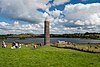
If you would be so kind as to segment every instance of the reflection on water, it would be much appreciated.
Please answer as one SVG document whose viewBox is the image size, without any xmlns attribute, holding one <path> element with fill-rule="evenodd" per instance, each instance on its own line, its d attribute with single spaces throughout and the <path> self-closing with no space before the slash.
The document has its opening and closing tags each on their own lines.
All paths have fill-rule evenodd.
<svg viewBox="0 0 100 67">
<path fill-rule="evenodd" d="M 88 40 L 77 38 L 51 38 L 50 41 L 51 39 L 51 43 L 55 43 L 59 40 L 64 41 L 76 43 L 100 43 L 100 40 Z M 8 42 L 13 42 L 14 41 L 26 43 L 43 43 L 44 42 L 44 38 L 29 38 L 23 39 L 13 38 L 9 38 L 3 41 Z M 1 43 L 3 40 L 0 40 Z"/>
</svg>

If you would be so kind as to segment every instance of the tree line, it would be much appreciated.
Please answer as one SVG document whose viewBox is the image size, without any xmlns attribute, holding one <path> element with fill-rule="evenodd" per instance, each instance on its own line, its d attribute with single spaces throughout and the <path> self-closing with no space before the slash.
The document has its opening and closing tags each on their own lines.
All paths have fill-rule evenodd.
<svg viewBox="0 0 100 67">
<path fill-rule="evenodd" d="M 81 33 L 67 34 L 50 34 L 50 37 L 57 37 L 70 38 L 79 38 L 92 39 L 100 39 L 100 33 L 91 33 L 85 32 L 87 33 Z M 0 35 L 0 39 L 14 38 L 24 39 L 27 38 L 36 38 L 34 37 L 39 38 L 43 38 L 44 36 L 44 34 L 8 34 L 4 35 Z"/>
</svg>

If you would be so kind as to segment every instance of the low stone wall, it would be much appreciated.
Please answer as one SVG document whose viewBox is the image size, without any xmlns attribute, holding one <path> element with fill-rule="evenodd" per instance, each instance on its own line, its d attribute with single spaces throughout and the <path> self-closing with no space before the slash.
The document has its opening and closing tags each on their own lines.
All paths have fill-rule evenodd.
<svg viewBox="0 0 100 67">
<path fill-rule="evenodd" d="M 59 48 L 68 48 L 77 50 L 87 52 L 96 53 L 100 53 L 100 45 L 99 44 L 97 45 L 89 45 L 85 46 L 87 45 L 83 45 L 71 44 L 56 44 L 55 46 Z"/>
</svg>

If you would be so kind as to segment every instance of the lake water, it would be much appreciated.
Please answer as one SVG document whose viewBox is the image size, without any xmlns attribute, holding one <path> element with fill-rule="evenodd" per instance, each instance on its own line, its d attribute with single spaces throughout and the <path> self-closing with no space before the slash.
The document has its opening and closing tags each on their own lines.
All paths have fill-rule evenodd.
<svg viewBox="0 0 100 67">
<path fill-rule="evenodd" d="M 51 43 L 55 43 L 59 40 L 64 41 L 76 43 L 100 43 L 100 40 L 89 40 L 77 38 L 50 38 Z M 3 41 L 8 42 L 13 42 L 14 40 L 18 42 L 29 43 L 44 43 L 44 38 L 29 38 L 23 39 L 13 38 L 9 38 Z M 3 40 L 0 40 L 1 43 Z"/>
</svg>

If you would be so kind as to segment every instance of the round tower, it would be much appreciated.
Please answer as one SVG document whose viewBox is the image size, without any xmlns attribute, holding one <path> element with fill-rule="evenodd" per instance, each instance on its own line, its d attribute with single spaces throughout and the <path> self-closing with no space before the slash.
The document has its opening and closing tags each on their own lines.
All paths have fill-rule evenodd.
<svg viewBox="0 0 100 67">
<path fill-rule="evenodd" d="M 49 26 L 50 22 L 48 18 L 46 17 L 45 21 L 44 22 L 44 45 L 50 45 L 50 33 Z"/>
</svg>

